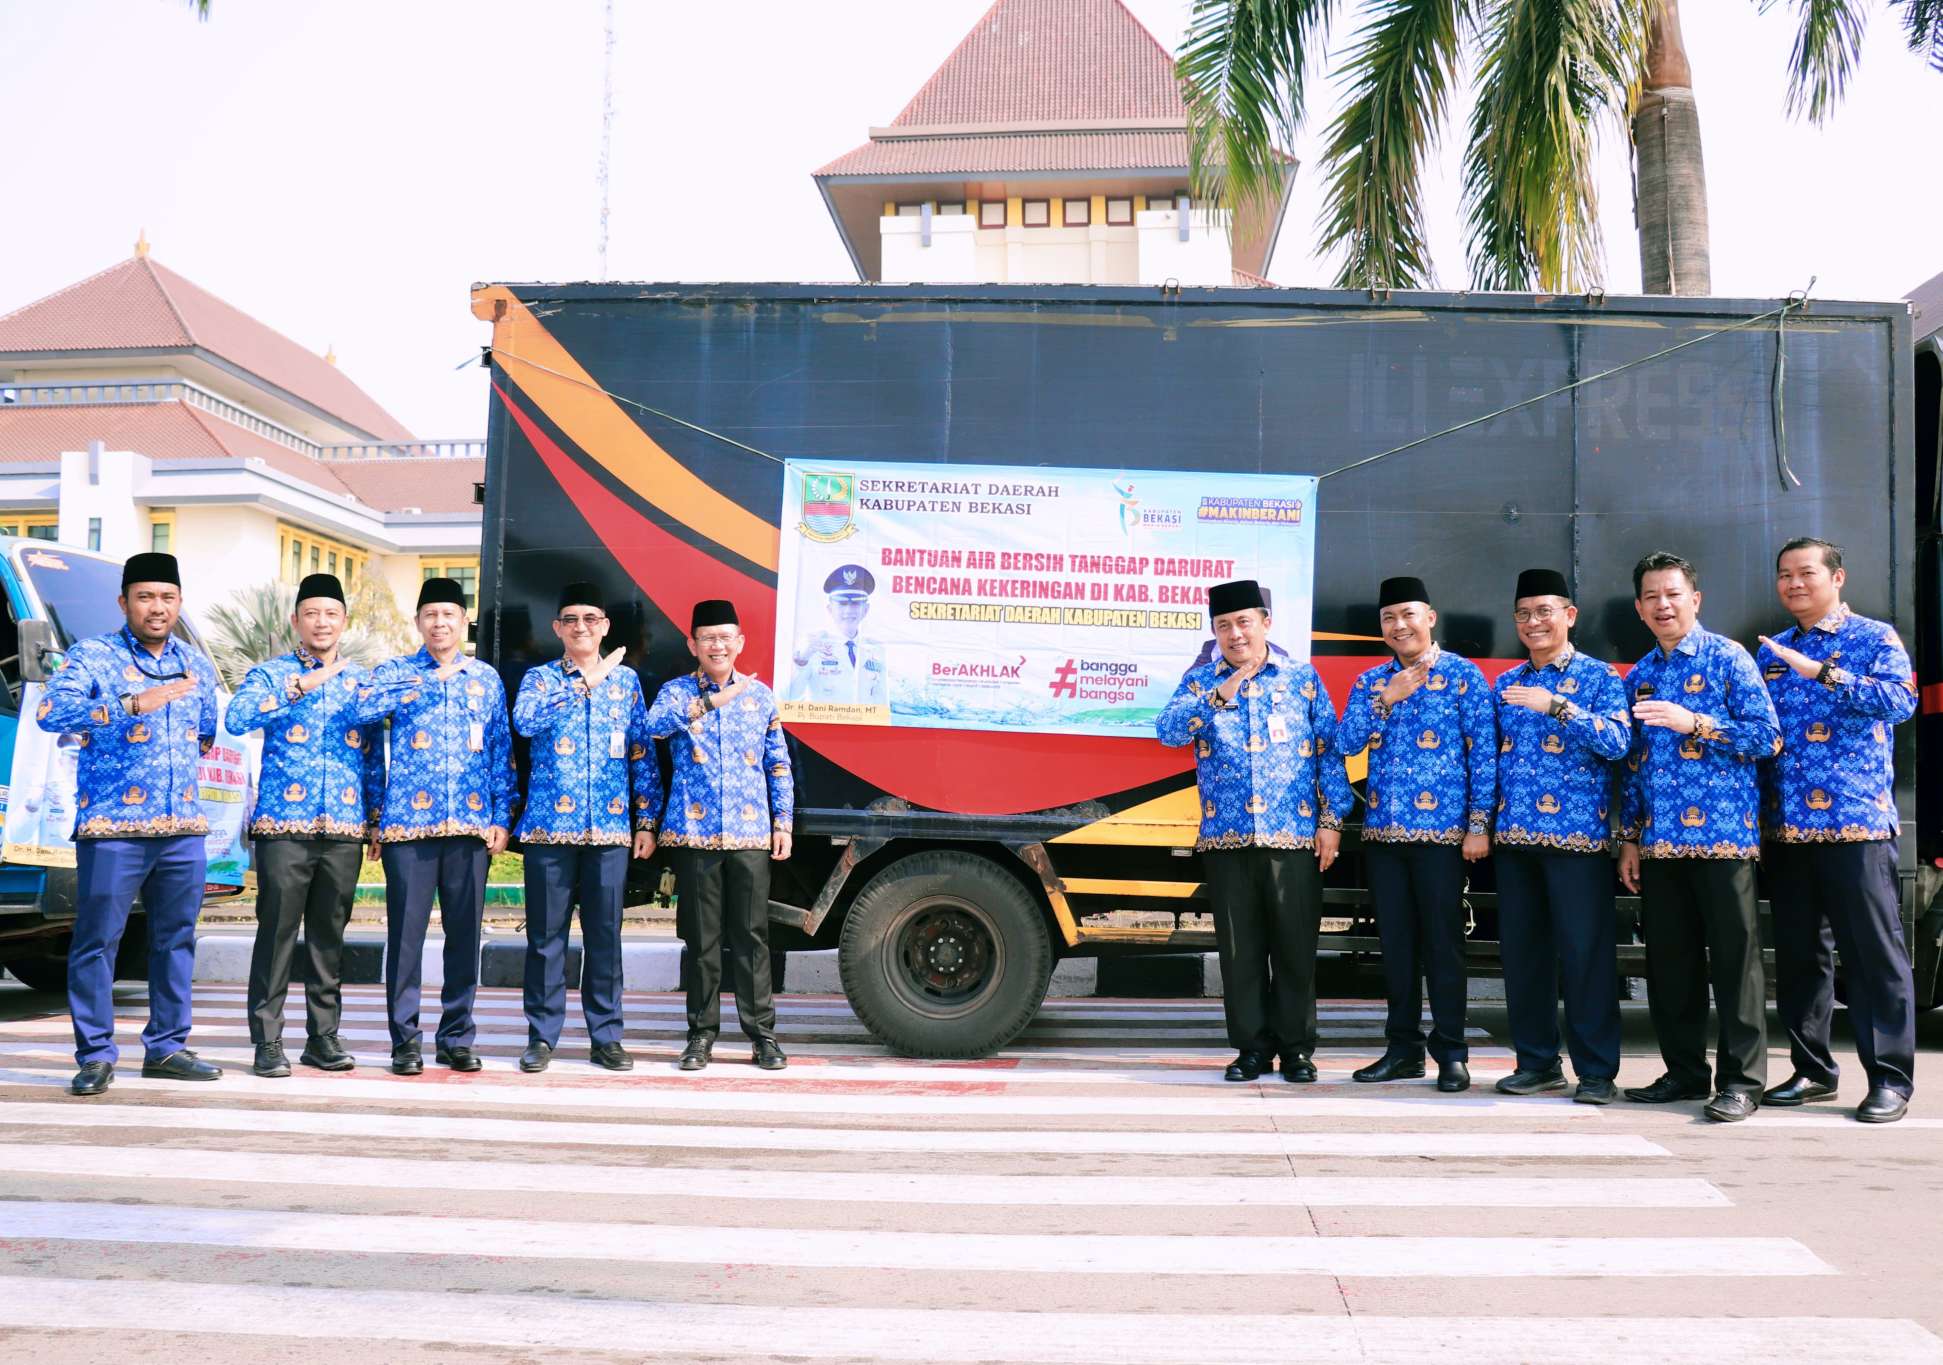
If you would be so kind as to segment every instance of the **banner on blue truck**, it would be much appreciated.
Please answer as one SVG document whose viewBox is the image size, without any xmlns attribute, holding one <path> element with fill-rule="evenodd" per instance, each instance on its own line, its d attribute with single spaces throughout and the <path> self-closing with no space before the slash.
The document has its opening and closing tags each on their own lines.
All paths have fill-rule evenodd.
<svg viewBox="0 0 1943 1365">
<path fill-rule="evenodd" d="M 1241 577 L 1261 581 L 1274 610 L 1274 644 L 1299 658 L 1309 656 L 1317 480 L 1307 476 L 808 460 L 785 462 L 779 562 L 775 684 L 784 720 L 1152 737 L 1154 719 L 1189 669 L 1213 656 L 1205 596 L 1209 586 Z"/>
</svg>

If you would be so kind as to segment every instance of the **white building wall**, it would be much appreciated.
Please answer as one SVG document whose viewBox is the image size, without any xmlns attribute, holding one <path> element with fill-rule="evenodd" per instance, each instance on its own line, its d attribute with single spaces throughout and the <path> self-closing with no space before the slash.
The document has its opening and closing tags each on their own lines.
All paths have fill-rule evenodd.
<svg viewBox="0 0 1943 1365">
<path fill-rule="evenodd" d="M 145 536 L 147 520 L 134 503 L 135 488 L 149 477 L 150 460 L 133 452 L 101 450 L 98 442 L 92 451 L 67 452 L 62 455 L 57 511 L 57 539 L 67 544 L 86 547 L 92 543 L 91 524 L 99 522 L 98 550 L 114 558 L 124 558 L 147 547 Z"/>
<path fill-rule="evenodd" d="M 394 554 L 372 558 L 372 569 L 382 575 L 391 588 L 401 610 L 408 619 L 414 615 L 419 590 L 422 582 L 421 557 L 415 554 Z"/>
<path fill-rule="evenodd" d="M 1188 241 L 1179 240 L 1179 209 L 1145 210 L 1136 215 L 1139 243 L 1138 283 L 1160 285 L 1171 279 L 1187 287 L 1228 286 L 1233 285 L 1232 252 L 1228 233 L 1229 214 L 1197 208 L 1191 211 Z"/>
<path fill-rule="evenodd" d="M 208 623 L 206 613 L 212 606 L 227 604 L 236 592 L 276 580 L 279 576 L 277 519 L 273 514 L 251 507 L 214 504 L 176 506 L 172 544 L 182 573 L 185 609 L 200 628 Z"/>
<path fill-rule="evenodd" d="M 923 239 L 923 219 L 917 216 L 897 216 L 880 218 L 882 256 L 881 279 L 887 283 L 928 282 L 966 283 L 980 280 L 977 221 L 966 214 L 932 215 L 929 245 Z"/>
</svg>

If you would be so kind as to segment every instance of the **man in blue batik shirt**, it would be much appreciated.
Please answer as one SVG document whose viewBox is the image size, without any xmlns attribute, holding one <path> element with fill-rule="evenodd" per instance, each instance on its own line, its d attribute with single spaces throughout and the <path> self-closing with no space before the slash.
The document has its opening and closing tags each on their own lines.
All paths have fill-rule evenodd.
<svg viewBox="0 0 1943 1365">
<path fill-rule="evenodd" d="M 339 1043 L 342 950 L 367 840 L 373 838 L 386 775 L 382 724 L 359 724 L 354 711 L 365 671 L 339 655 L 339 646 L 347 621 L 343 587 L 336 576 L 318 572 L 300 582 L 292 622 L 300 647 L 251 669 L 226 711 L 228 728 L 239 735 L 258 728 L 265 731 L 257 803 L 250 828 L 258 877 L 257 922 L 247 993 L 256 1075 L 281 1078 L 291 1073 L 283 1048 L 284 1012 L 298 930 L 303 929 L 308 965 L 305 984 L 307 1040 L 299 1061 L 326 1071 L 350 1070 L 355 1062 Z"/>
<path fill-rule="evenodd" d="M 1806 536 L 1785 544 L 1777 559 L 1777 591 L 1797 624 L 1774 638 L 1762 637 L 1758 661 L 1780 723 L 1783 749 L 1766 768 L 1764 859 L 1772 907 L 1779 1011 L 1789 1031 L 1794 1073 L 1789 1081 L 1765 1093 L 1763 1103 L 1785 1106 L 1835 1097 L 1839 1072 L 1830 1045 L 1835 947 L 1843 961 L 1850 1023 L 1870 1090 L 1855 1114 L 1861 1122 L 1888 1123 L 1903 1117 L 1914 1088 L 1914 981 L 1903 935 L 1897 872 L 1899 819 L 1894 798 L 1893 727 L 1912 717 L 1918 701 L 1909 658 L 1893 626 L 1853 613 L 1840 598 L 1846 579 L 1841 548 Z"/>
<path fill-rule="evenodd" d="M 1338 856 L 1342 822 L 1354 800 L 1336 744 L 1337 721 L 1332 701 L 1311 664 L 1271 654 L 1266 636 L 1272 621 L 1262 590 L 1253 580 L 1212 586 L 1207 603 L 1221 657 L 1190 671 L 1156 721 L 1157 736 L 1164 746 L 1194 745 L 1202 818 L 1196 847 L 1205 869 L 1217 932 L 1229 1042 L 1239 1053 L 1224 1075 L 1229 1081 L 1253 1081 L 1271 1067 L 1279 1050 L 1286 1082 L 1314 1082 L 1317 1075 L 1312 1058 L 1317 1042 L 1315 966 L 1322 902 L 1321 875 Z"/>
<path fill-rule="evenodd" d="M 1558 1021 L 1562 984 L 1566 1040 L 1579 1081 L 1574 1099 L 1598 1105 L 1613 1101 L 1621 1051 L 1614 874 L 1608 849 L 1614 764 L 1627 752 L 1631 731 L 1622 681 L 1613 666 L 1577 652 L 1569 637 L 1578 616 L 1564 575 L 1552 569 L 1527 569 L 1516 580 L 1513 617 L 1518 636 L 1529 652 L 1528 662 L 1501 675 L 1495 689 L 1499 735 L 1498 800 L 1493 853 L 1508 1021 L 1517 1069 L 1495 1085 L 1502 1094 L 1531 1095 L 1564 1089 Z"/>
<path fill-rule="evenodd" d="M 519 1062 L 522 1072 L 545 1071 L 558 1042 L 565 1015 L 567 948 L 574 904 L 579 904 L 584 946 L 580 994 L 594 1065 L 619 1072 L 635 1065 L 623 1044 L 621 923 L 630 848 L 637 859 L 653 856 L 661 796 L 660 778 L 638 677 L 621 663 L 625 650 L 599 653 L 610 626 L 603 593 L 594 583 L 574 582 L 561 589 L 553 627 L 564 657 L 526 671 L 511 712 L 514 731 L 530 740 L 530 777 L 523 814 L 515 834 L 524 855 L 528 941 L 523 986 L 530 1041 Z"/>
<path fill-rule="evenodd" d="M 114 1039 L 113 966 L 134 898 L 140 893 L 148 917 L 150 1018 L 144 1033 L 143 1077 L 192 1081 L 216 1080 L 223 1072 L 185 1047 L 190 1029 L 196 926 L 204 891 L 208 821 L 199 803 L 199 763 L 217 735 L 217 677 L 207 657 L 173 636 L 182 605 L 179 569 L 173 555 L 143 552 L 125 562 L 119 600 L 127 624 L 114 634 L 76 642 L 50 682 L 35 719 L 43 731 L 79 737 L 76 816 L 77 903 L 67 973 L 78 1069 L 69 1089 L 76 1095 L 100 1095 L 112 1082 L 118 1051 Z"/>
<path fill-rule="evenodd" d="M 785 860 L 791 853 L 794 799 L 790 760 L 772 691 L 750 675 L 737 676 L 734 666 L 745 642 L 733 603 L 709 599 L 694 607 L 688 644 L 698 669 L 663 685 L 649 713 L 649 733 L 670 739 L 674 771 L 659 840 L 673 850 L 678 884 L 677 927 L 687 950 L 684 963 L 688 1035 L 679 1068 L 692 1071 L 708 1066 L 720 1027 L 721 946 L 725 925 L 736 975 L 735 989 L 740 1026 L 753 1043 L 753 1061 L 765 1070 L 781 1070 L 788 1062 L 776 1039 L 768 940 L 769 862 Z"/>
<path fill-rule="evenodd" d="M 1388 992 L 1387 1049 L 1382 1059 L 1353 1073 L 1356 1080 L 1375 1083 L 1424 1075 L 1423 982 L 1427 985 L 1434 1026 L 1427 1047 L 1439 1064 L 1438 1090 L 1451 1094 L 1469 1088 L 1464 947 L 1464 864 L 1487 857 L 1496 783 L 1496 733 L 1492 698 L 1481 671 L 1468 660 L 1438 648 L 1431 635 L 1437 618 L 1421 578 L 1397 577 L 1384 580 L 1379 591 L 1379 625 L 1396 658 L 1359 676 L 1351 690 L 1339 734 L 1344 754 L 1369 753 L 1363 840 Z"/>
<path fill-rule="evenodd" d="M 1635 729 L 1622 775 L 1619 872 L 1623 883 L 1641 896 L 1640 922 L 1646 945 L 1649 1009 L 1667 1072 L 1649 1086 L 1627 1089 L 1627 1099 L 1650 1104 L 1713 1097 L 1702 1111 L 1717 1123 L 1742 1121 L 1757 1109 L 1767 1075 L 1766 994 L 1756 916 L 1755 864 L 1759 853 L 1757 764 L 1781 749 L 1775 712 L 1754 661 L 1742 646 L 1697 624 L 1702 597 L 1694 565 L 1676 555 L 1654 551 L 1634 566 L 1635 608 L 1658 642 L 1626 678 Z M 1712 1083 L 1707 1069 L 1706 1034 L 1710 983 L 1720 1026 Z"/>
<path fill-rule="evenodd" d="M 489 859 L 506 848 L 516 791 L 503 687 L 495 670 L 466 656 L 467 613 L 462 586 L 450 578 L 431 578 L 422 584 L 414 621 L 424 643 L 419 652 L 381 664 L 360 691 L 356 718 L 364 722 L 391 719 L 390 764 L 378 833 L 386 881 L 387 917 L 386 984 L 394 1074 L 415 1075 L 423 1071 L 419 1014 L 423 951 L 435 895 L 444 933 L 442 1011 L 436 1034 L 436 1061 L 463 1073 L 482 1069 L 472 1045 L 484 896 Z"/>
</svg>

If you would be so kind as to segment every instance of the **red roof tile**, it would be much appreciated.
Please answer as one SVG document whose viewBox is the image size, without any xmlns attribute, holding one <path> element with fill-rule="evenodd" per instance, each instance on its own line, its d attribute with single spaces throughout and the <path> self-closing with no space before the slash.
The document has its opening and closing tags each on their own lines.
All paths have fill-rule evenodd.
<svg viewBox="0 0 1943 1365">
<path fill-rule="evenodd" d="M 1232 267 L 1233 286 L 1253 288 L 1281 288 L 1272 281 L 1263 276 L 1236 267 Z"/>
<path fill-rule="evenodd" d="M 1186 120 L 1172 57 L 1119 0 L 998 0 L 893 121 L 895 126 L 1121 119 Z"/>
<path fill-rule="evenodd" d="M 389 513 L 413 506 L 427 513 L 471 510 L 473 483 L 484 478 L 483 459 L 408 459 L 328 462 L 315 459 L 205 411 L 174 401 L 150 404 L 0 406 L 0 465 L 56 460 L 63 451 L 84 450 L 96 439 L 112 450 L 129 450 L 157 459 L 260 459 L 267 467 L 303 481 L 329 495 L 352 495 L 367 507 Z"/>
<path fill-rule="evenodd" d="M 201 347 L 318 409 L 344 425 L 379 441 L 412 440 L 412 434 L 335 366 L 148 257 L 138 256 L 0 317 L 0 351 L 21 353 Z"/>
<path fill-rule="evenodd" d="M 815 172 L 816 176 L 903 176 L 923 174 L 979 175 L 1053 171 L 1180 170 L 1188 166 L 1188 143 L 1183 131 L 1036 134 L 902 139 L 869 142 Z"/>
</svg>

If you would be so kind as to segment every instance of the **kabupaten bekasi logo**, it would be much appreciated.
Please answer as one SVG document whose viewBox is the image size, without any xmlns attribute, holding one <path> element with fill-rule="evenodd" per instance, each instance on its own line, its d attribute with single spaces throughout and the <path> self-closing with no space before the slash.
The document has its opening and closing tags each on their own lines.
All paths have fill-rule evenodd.
<svg viewBox="0 0 1943 1365">
<path fill-rule="evenodd" d="M 831 543 L 843 540 L 858 531 L 854 519 L 855 495 L 855 475 L 847 473 L 805 472 L 803 476 L 802 517 L 797 529 L 805 538 L 822 543 Z"/>
</svg>

